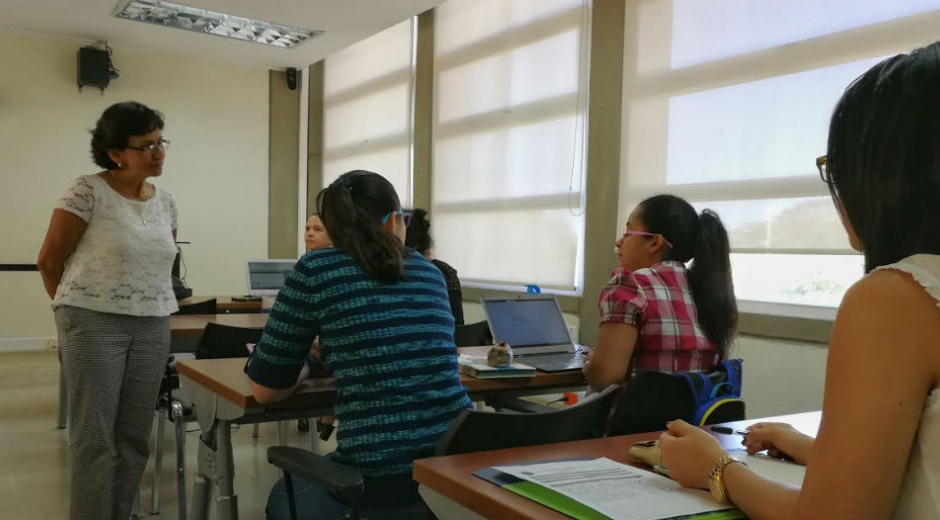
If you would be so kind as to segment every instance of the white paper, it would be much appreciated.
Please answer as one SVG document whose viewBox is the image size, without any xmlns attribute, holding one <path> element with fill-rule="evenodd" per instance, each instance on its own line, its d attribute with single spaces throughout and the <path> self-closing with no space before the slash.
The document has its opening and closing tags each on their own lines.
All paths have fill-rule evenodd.
<svg viewBox="0 0 940 520">
<path fill-rule="evenodd" d="M 652 520 L 719 510 L 728 508 L 713 500 L 707 492 L 682 488 L 679 484 L 663 476 L 603 458 L 593 460 L 571 461 L 515 466 L 496 467 L 500 471 L 539 484 L 565 495 L 615 520 Z"/>
<path fill-rule="evenodd" d="M 765 455 L 749 455 L 744 451 L 730 453 L 735 457 L 747 464 L 750 469 L 763 476 L 777 481 L 793 485 L 793 486 L 802 487 L 804 477 L 806 468 L 795 463 L 779 459 L 772 458 Z"/>
</svg>

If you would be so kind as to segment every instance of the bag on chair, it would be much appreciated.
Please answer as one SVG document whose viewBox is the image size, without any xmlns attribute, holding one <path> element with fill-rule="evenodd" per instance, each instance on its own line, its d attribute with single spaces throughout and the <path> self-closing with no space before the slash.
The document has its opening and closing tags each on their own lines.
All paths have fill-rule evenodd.
<svg viewBox="0 0 940 520">
<path fill-rule="evenodd" d="M 745 419 L 745 404 L 741 398 L 742 384 L 742 359 L 732 359 L 722 363 L 710 372 L 667 373 L 652 371 L 637 371 L 626 383 L 618 401 L 614 406 L 608 425 L 608 436 L 659 431 L 666 429 L 666 422 L 681 419 L 698 426 Z"/>
</svg>

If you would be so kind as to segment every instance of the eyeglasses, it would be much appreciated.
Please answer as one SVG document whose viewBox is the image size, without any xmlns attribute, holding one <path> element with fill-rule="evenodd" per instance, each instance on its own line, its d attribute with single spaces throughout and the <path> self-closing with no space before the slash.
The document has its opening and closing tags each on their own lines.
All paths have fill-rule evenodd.
<svg viewBox="0 0 940 520">
<path fill-rule="evenodd" d="M 623 233 L 625 237 L 631 235 L 635 236 L 639 236 L 654 237 L 659 236 L 663 241 L 669 248 L 673 248 L 673 245 L 664 237 L 661 234 L 642 231 L 637 231 L 625 229 Z"/>
<path fill-rule="evenodd" d="M 139 147 L 129 146 L 125 148 L 147 153 L 151 153 L 158 147 L 162 150 L 167 150 L 170 146 L 170 141 L 165 139 L 160 138 L 157 142 L 149 143 Z"/>
<path fill-rule="evenodd" d="M 384 226 L 386 224 L 393 214 L 397 214 L 403 221 L 403 222 L 406 227 L 409 225 L 411 218 L 411 214 L 406 214 L 403 210 L 399 209 L 398 210 L 392 211 L 385 215 L 381 222 Z"/>
<path fill-rule="evenodd" d="M 827 155 L 823 155 L 816 158 L 816 166 L 819 172 L 821 180 L 827 184 L 831 184 L 831 181 L 828 175 L 827 168 Z"/>
</svg>

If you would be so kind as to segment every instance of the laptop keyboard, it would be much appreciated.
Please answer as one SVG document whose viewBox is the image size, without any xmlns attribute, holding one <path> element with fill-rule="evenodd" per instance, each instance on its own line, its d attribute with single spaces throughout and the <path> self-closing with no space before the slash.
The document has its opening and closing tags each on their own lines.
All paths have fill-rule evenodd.
<svg viewBox="0 0 940 520">
<path fill-rule="evenodd" d="M 583 357 L 579 355 L 571 353 L 557 353 L 553 354 L 543 354 L 522 356 L 518 358 L 519 362 L 539 369 L 548 370 L 559 370 L 567 368 L 577 368 L 583 366 Z"/>
</svg>

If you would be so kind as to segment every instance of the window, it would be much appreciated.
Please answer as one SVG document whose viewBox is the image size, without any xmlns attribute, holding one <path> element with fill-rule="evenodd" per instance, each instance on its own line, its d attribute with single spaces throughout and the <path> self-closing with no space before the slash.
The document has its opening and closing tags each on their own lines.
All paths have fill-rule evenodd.
<svg viewBox="0 0 940 520">
<path fill-rule="evenodd" d="M 620 214 L 623 221 L 642 198 L 665 191 L 687 199 L 698 209 L 711 208 L 721 216 L 730 233 L 736 293 L 740 300 L 825 307 L 837 306 L 845 292 L 863 273 L 863 257 L 852 251 L 826 186 L 819 180 L 813 159 L 826 152 L 829 116 L 847 84 L 887 55 L 904 52 L 936 38 L 933 23 L 923 17 L 928 10 L 935 21 L 939 12 L 936 1 L 834 0 L 822 3 L 811 0 L 637 0 L 627 4 L 624 83 L 624 125 Z"/>
<path fill-rule="evenodd" d="M 325 61 L 324 100 L 324 185 L 328 185 L 340 175 L 350 170 L 359 169 L 374 171 L 386 177 L 395 186 L 404 207 L 411 205 L 411 154 L 414 38 L 413 19 L 410 19 L 328 57 Z"/>
<path fill-rule="evenodd" d="M 576 290 L 579 284 L 583 235 L 582 198 L 584 127 L 587 2 L 582 0 L 450 0 L 437 8 L 435 16 L 435 89 L 432 214 L 437 256 L 457 267 L 464 284 L 515 286 L 534 284 L 557 290 Z"/>
</svg>

